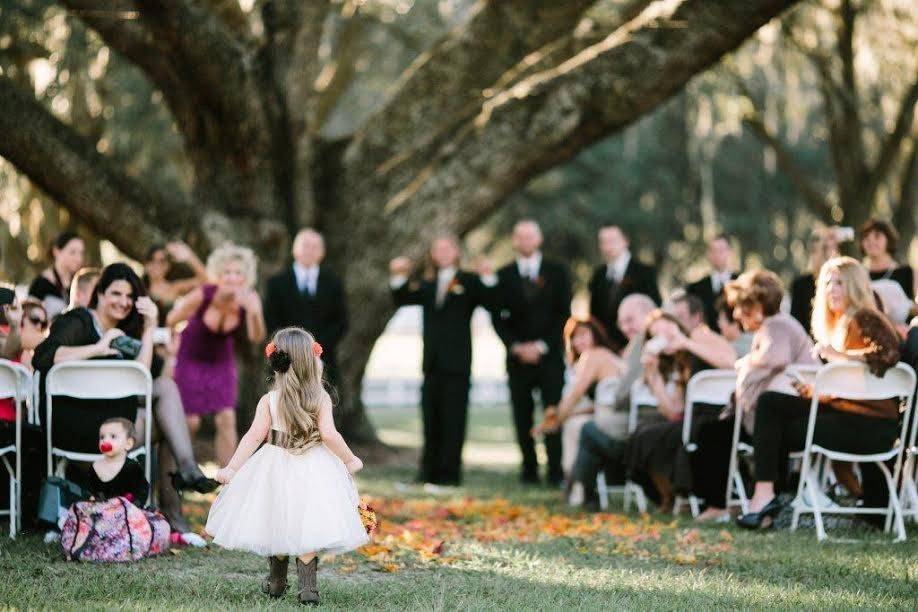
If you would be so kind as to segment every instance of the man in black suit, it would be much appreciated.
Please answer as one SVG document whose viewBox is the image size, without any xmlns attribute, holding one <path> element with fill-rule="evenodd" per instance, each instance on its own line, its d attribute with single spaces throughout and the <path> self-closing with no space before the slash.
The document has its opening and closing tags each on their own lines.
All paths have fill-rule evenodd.
<svg viewBox="0 0 918 612">
<path fill-rule="evenodd" d="M 313 334 L 324 350 L 322 357 L 329 382 L 337 386 L 339 382 L 339 374 L 336 361 L 336 347 L 347 331 L 348 319 L 346 300 L 341 280 L 330 268 L 322 264 L 325 254 L 325 247 L 322 235 L 313 229 L 305 228 L 295 236 L 292 251 L 294 260 L 293 264 L 275 276 L 269 279 L 264 303 L 265 319 L 269 335 L 286 326 L 300 326 Z"/>
<path fill-rule="evenodd" d="M 628 341 L 618 326 L 618 309 L 623 299 L 629 295 L 637 293 L 647 295 L 659 306 L 661 299 L 657 284 L 657 276 L 655 268 L 644 264 L 633 258 L 629 248 L 629 238 L 617 224 L 601 227 L 598 233 L 599 248 L 605 262 L 595 269 L 588 286 L 590 294 L 590 309 L 591 315 L 601 321 L 609 332 L 610 339 L 618 350 L 624 349 Z"/>
<path fill-rule="evenodd" d="M 465 439 L 472 357 L 471 318 L 477 306 L 492 306 L 497 283 L 489 264 L 481 262 L 478 275 L 458 269 L 460 250 L 458 240 L 450 234 L 436 237 L 431 246 L 430 257 L 433 269 L 428 278 L 409 278 L 414 264 L 408 258 L 398 257 L 390 263 L 390 286 L 396 306 L 419 305 L 423 308 L 423 380 L 421 405 L 424 439 L 417 481 L 437 485 L 455 486 L 460 484 L 462 452 Z"/>
<path fill-rule="evenodd" d="M 686 293 L 698 297 L 704 306 L 705 320 L 709 327 L 714 330 L 718 330 L 717 323 L 718 314 L 716 307 L 716 301 L 722 294 L 726 283 L 737 278 L 739 274 L 732 270 L 733 249 L 729 237 L 724 234 L 719 234 L 709 241 L 707 247 L 707 258 L 711 267 L 710 273 L 699 280 L 686 286 Z"/>
<path fill-rule="evenodd" d="M 538 483 L 538 467 L 534 441 L 530 432 L 533 425 L 534 402 L 533 391 L 539 388 L 543 409 L 560 401 L 564 375 L 562 332 L 570 313 L 571 287 L 567 269 L 562 264 L 543 259 L 540 249 L 542 242 L 541 230 L 535 221 L 525 220 L 517 223 L 513 231 L 513 246 L 518 258 L 498 271 L 499 306 L 493 313 L 493 325 L 507 349 L 507 369 L 516 436 L 522 455 L 522 482 Z M 548 483 L 555 485 L 563 481 L 560 434 L 545 434 L 544 441 L 548 459 Z"/>
</svg>

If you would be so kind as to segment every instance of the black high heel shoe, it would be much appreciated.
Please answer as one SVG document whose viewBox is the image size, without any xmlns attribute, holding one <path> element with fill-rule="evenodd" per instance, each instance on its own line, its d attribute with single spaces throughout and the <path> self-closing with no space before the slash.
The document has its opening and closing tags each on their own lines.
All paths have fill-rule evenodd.
<svg viewBox="0 0 918 612">
<path fill-rule="evenodd" d="M 736 524 L 740 527 L 747 529 L 759 529 L 765 527 L 770 527 L 784 506 L 776 496 L 770 501 L 758 512 L 752 512 L 741 515 L 736 520 Z M 762 525 L 766 518 L 772 519 L 767 525 Z"/>
<path fill-rule="evenodd" d="M 189 473 L 173 472 L 169 474 L 170 480 L 174 489 L 178 492 L 185 490 L 192 490 L 203 494 L 212 492 L 220 486 L 220 483 L 215 480 L 208 478 L 198 470 L 194 470 Z"/>
</svg>

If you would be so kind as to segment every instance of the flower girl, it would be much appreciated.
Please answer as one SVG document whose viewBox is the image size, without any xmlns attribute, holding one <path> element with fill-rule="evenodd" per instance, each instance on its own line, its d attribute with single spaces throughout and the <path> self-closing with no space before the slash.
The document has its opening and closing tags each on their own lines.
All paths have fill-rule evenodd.
<svg viewBox="0 0 918 612">
<path fill-rule="evenodd" d="M 316 577 L 319 551 L 338 553 L 358 548 L 369 541 L 358 511 L 358 493 L 351 475 L 363 467 L 361 460 L 354 455 L 334 426 L 331 400 L 322 383 L 321 345 L 304 329 L 291 327 L 277 331 L 265 352 L 275 376 L 274 388 L 259 401 L 251 428 L 243 437 L 230 462 L 217 473 L 216 479 L 225 485 L 211 508 L 206 527 L 217 545 L 227 548 L 249 551 L 269 558 L 269 574 L 261 586 L 264 592 L 276 599 L 286 591 L 288 559 L 296 556 L 299 602 L 306 604 L 319 604 Z"/>
</svg>

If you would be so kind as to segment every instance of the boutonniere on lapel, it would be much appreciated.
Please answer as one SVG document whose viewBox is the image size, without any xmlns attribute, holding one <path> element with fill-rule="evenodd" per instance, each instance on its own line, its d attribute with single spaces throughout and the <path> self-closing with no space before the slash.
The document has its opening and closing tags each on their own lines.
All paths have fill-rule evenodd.
<svg viewBox="0 0 918 612">
<path fill-rule="evenodd" d="M 538 275 L 535 280 L 534 283 L 536 287 L 540 288 L 540 289 L 544 287 L 545 283 L 545 279 L 542 275 Z"/>
<path fill-rule="evenodd" d="M 447 292 L 452 294 L 459 295 L 463 294 L 465 291 L 464 287 L 456 277 L 454 276 L 450 282 Z"/>
</svg>

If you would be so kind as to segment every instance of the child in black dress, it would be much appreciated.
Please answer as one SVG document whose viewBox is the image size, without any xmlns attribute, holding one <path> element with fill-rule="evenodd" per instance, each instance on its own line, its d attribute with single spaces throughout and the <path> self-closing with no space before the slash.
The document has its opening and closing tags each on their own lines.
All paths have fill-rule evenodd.
<svg viewBox="0 0 918 612">
<path fill-rule="evenodd" d="M 126 418 L 115 417 L 102 422 L 99 432 L 99 450 L 103 456 L 92 464 L 92 468 L 81 484 L 90 494 L 94 500 L 104 500 L 120 496 L 124 497 L 139 507 L 145 507 L 150 488 L 141 465 L 127 456 L 136 443 L 136 436 L 133 423 Z"/>
</svg>

